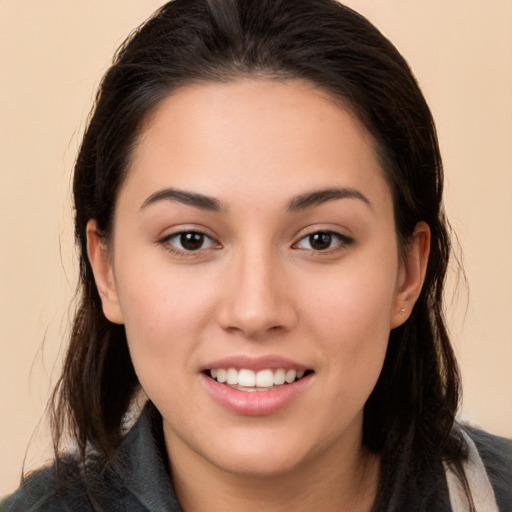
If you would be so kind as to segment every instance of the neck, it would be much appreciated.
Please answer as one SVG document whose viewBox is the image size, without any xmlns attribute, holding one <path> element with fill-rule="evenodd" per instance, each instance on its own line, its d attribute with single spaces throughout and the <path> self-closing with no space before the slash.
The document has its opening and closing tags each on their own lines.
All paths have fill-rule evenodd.
<svg viewBox="0 0 512 512">
<path fill-rule="evenodd" d="M 194 454 L 184 453 L 184 446 L 180 446 L 180 441 L 166 436 L 167 449 L 170 454 L 173 481 L 177 496 L 184 512 L 200 512 L 206 510 L 213 512 L 227 512 L 236 511 L 259 512 L 263 510 L 271 510 L 277 512 L 321 510 L 325 512 L 369 512 L 375 500 L 379 478 L 380 460 L 378 456 L 367 452 L 360 443 L 342 453 L 338 450 L 329 450 L 321 456 L 304 462 L 301 466 L 280 474 L 260 475 L 250 475 L 225 471 Z"/>
</svg>

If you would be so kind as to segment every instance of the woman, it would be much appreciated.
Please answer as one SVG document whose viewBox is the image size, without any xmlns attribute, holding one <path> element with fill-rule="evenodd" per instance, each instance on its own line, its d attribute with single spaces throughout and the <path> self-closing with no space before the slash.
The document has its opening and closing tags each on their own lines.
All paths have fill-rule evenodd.
<svg viewBox="0 0 512 512">
<path fill-rule="evenodd" d="M 56 463 L 27 479 L 21 489 L 3 504 L 2 510 L 373 510 L 509 510 L 512 449 L 508 442 L 454 425 L 460 381 L 442 314 L 442 292 L 450 248 L 442 204 L 442 169 L 432 116 L 406 63 L 393 46 L 367 20 L 331 0 L 177 0 L 164 6 L 123 45 L 104 79 L 75 166 L 76 237 L 81 251 L 82 302 L 75 318 L 68 355 L 53 400 Z M 127 421 L 144 395 L 148 400 L 136 424 L 127 432 Z M 67 426 L 77 447 L 76 453 L 60 453 Z"/>
</svg>

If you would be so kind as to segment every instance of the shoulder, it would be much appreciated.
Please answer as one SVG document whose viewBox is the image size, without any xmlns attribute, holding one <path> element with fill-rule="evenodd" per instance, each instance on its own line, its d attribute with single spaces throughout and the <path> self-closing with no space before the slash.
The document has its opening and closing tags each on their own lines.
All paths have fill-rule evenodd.
<svg viewBox="0 0 512 512">
<path fill-rule="evenodd" d="M 53 465 L 37 470 L 24 478 L 18 490 L 13 494 L 0 502 L 0 512 L 91 512 L 95 510 L 124 511 L 145 511 L 148 509 L 140 504 L 130 489 L 126 488 L 124 479 L 113 471 L 110 464 L 102 460 L 92 460 L 87 462 L 87 471 L 75 458 L 65 458 L 53 463 Z"/>
<path fill-rule="evenodd" d="M 512 510 L 512 440 L 490 434 L 484 431 L 478 429 L 465 427 L 465 430 L 474 442 L 487 473 L 490 482 L 493 488 L 499 509 L 507 511 Z"/>
<path fill-rule="evenodd" d="M 41 511 L 58 512 L 64 511 L 83 512 L 98 510 L 120 511 L 124 512 L 156 510 L 170 512 L 182 512 L 172 485 L 163 436 L 161 418 L 152 404 L 148 403 L 133 427 L 127 434 L 111 459 L 90 456 L 85 467 L 72 457 L 61 459 L 51 466 L 38 470 L 24 480 L 18 491 L 0 503 L 0 512 L 37 512 Z"/>
<path fill-rule="evenodd" d="M 3 499 L 0 503 L 0 512 L 33 512 L 42 511 L 57 512 L 68 510 L 70 506 L 78 512 L 91 510 L 86 505 L 84 498 L 84 494 L 77 486 L 77 481 L 73 482 L 66 492 L 67 496 L 72 497 L 69 501 L 62 498 L 56 489 L 55 465 L 37 470 L 23 479 L 22 483 L 18 490 L 13 494 Z"/>
</svg>

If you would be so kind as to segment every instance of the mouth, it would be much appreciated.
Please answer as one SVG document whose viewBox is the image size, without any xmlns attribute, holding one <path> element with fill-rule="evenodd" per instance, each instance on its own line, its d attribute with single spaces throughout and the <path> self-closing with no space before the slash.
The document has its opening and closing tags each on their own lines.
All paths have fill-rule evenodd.
<svg viewBox="0 0 512 512">
<path fill-rule="evenodd" d="M 247 392 L 262 392 L 269 391 L 284 387 L 301 380 L 314 372 L 311 370 L 288 369 L 280 368 L 269 368 L 256 371 L 244 368 L 239 369 L 233 368 L 213 368 L 204 371 L 204 374 L 215 381 L 236 390 Z"/>
</svg>

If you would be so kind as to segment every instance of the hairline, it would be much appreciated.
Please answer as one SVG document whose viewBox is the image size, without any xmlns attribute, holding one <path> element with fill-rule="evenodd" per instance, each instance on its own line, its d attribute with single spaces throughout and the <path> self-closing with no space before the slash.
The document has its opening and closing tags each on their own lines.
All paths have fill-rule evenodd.
<svg viewBox="0 0 512 512">
<path fill-rule="evenodd" d="M 235 63 L 230 69 L 219 69 L 206 71 L 203 76 L 192 77 L 182 83 L 172 86 L 163 87 L 159 94 L 155 92 L 156 99 L 153 104 L 142 114 L 132 135 L 129 151 L 126 156 L 126 163 L 122 171 L 114 199 L 114 207 L 111 222 L 107 232 L 102 234 L 105 243 L 109 245 L 115 222 L 115 211 L 120 192 L 124 185 L 134 162 L 134 156 L 148 129 L 162 104 L 168 99 L 184 90 L 194 87 L 218 84 L 227 84 L 243 80 L 249 80 L 263 82 L 275 82 L 287 85 L 298 83 L 311 86 L 310 90 L 320 92 L 319 96 L 334 106 L 347 112 L 354 118 L 358 126 L 369 139 L 376 159 L 382 172 L 382 175 L 390 190 L 393 204 L 393 213 L 397 243 L 400 255 L 403 256 L 406 242 L 400 235 L 397 222 L 397 196 L 396 187 L 392 180 L 393 170 L 393 163 L 388 156 L 377 136 L 373 133 L 364 117 L 358 110 L 355 104 L 346 97 L 317 82 L 310 78 L 305 77 L 294 71 L 280 70 L 248 70 L 237 68 Z"/>
</svg>

